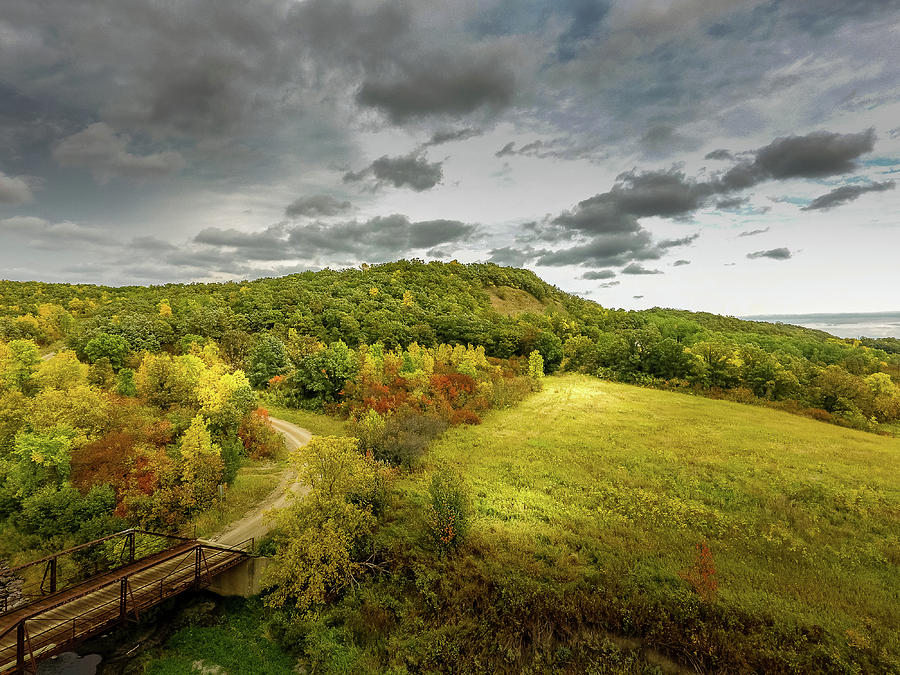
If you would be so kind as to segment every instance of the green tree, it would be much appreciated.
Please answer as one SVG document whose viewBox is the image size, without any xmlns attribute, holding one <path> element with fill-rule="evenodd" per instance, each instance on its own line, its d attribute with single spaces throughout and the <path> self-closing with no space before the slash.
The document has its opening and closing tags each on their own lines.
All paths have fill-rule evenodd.
<svg viewBox="0 0 900 675">
<path fill-rule="evenodd" d="M 136 397 L 138 392 L 135 381 L 135 372 L 130 368 L 123 368 L 118 372 L 116 387 L 116 393 L 122 396 L 131 397 Z"/>
<path fill-rule="evenodd" d="M 284 343 L 273 335 L 266 333 L 260 337 L 250 354 L 249 363 L 249 379 L 252 386 L 259 388 L 264 386 L 274 376 L 283 374 L 287 369 L 289 364 Z"/>
<path fill-rule="evenodd" d="M 125 338 L 119 335 L 114 335 L 107 333 L 101 333 L 94 337 L 88 341 L 84 348 L 85 354 L 90 362 L 93 363 L 104 357 L 110 359 L 108 360 L 115 370 L 121 368 L 129 352 L 129 345 Z"/>
<path fill-rule="evenodd" d="M 544 377 L 544 362 L 543 358 L 538 350 L 533 350 L 530 354 L 528 359 L 529 377 L 538 380 Z"/>
<path fill-rule="evenodd" d="M 20 498 L 24 498 L 32 494 L 43 485 L 60 485 L 69 478 L 71 471 L 71 455 L 76 432 L 71 428 L 60 426 L 41 431 L 21 431 L 16 435 L 14 443 L 14 465 L 10 467 L 8 478 L 11 482 L 16 494 Z"/>
<path fill-rule="evenodd" d="M 320 402 L 330 402 L 335 401 L 349 379 L 355 376 L 359 368 L 355 353 L 342 341 L 336 341 L 326 348 L 306 356 L 298 363 L 295 371 L 289 380 L 289 388 L 293 395 L 295 405 L 301 403 L 303 399 L 310 399 Z"/>
<path fill-rule="evenodd" d="M 36 382 L 40 388 L 52 388 L 64 390 L 85 383 L 87 379 L 88 365 L 81 363 L 73 350 L 62 350 L 50 358 L 40 362 L 35 375 Z"/>
</svg>

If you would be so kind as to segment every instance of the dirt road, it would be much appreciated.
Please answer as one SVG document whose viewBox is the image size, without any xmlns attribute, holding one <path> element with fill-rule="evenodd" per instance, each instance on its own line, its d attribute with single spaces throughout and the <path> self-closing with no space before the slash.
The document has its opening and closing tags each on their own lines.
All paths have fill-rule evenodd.
<svg viewBox="0 0 900 675">
<path fill-rule="evenodd" d="M 269 511 L 284 507 L 289 501 L 291 492 L 301 495 L 308 493 L 308 487 L 294 483 L 295 473 L 290 467 L 284 471 L 277 487 L 258 505 L 241 519 L 232 523 L 224 530 L 207 541 L 232 546 L 253 537 L 260 538 L 270 530 L 270 523 L 267 516 Z M 310 432 L 284 420 L 271 418 L 272 426 L 284 436 L 287 448 L 292 451 L 306 444 L 312 436 Z"/>
</svg>

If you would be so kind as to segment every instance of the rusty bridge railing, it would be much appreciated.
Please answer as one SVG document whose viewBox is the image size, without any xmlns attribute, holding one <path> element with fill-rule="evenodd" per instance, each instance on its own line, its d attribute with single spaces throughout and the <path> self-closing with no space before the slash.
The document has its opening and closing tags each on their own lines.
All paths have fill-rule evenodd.
<svg viewBox="0 0 900 675">
<path fill-rule="evenodd" d="M 214 577 L 253 555 L 255 540 L 250 539 L 231 547 L 184 539 L 172 547 L 144 557 L 111 571 L 56 592 L 28 605 L 18 607 L 0 618 L 0 673 L 24 673 L 27 664 L 35 672 L 38 661 L 70 648 L 75 643 L 127 620 L 139 620 L 141 612 L 187 590 L 204 588 L 209 585 Z M 125 531 L 99 541 L 127 535 L 140 531 Z M 49 564 L 53 555 L 29 565 Z M 128 557 L 133 557 L 133 546 L 125 545 Z"/>
</svg>

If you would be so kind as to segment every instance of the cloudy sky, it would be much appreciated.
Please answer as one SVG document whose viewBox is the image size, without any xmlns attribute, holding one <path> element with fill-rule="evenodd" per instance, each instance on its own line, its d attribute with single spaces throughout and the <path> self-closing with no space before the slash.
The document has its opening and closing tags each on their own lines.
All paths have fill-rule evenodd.
<svg viewBox="0 0 900 675">
<path fill-rule="evenodd" d="M 898 310 L 900 214 L 900 4 L 890 0 L 805 0 L 801 1 L 704 0 L 180 0 L 3 0 L 0 15 L 0 278 L 117 284 L 250 278 L 402 258 L 492 262 L 527 267 L 554 284 L 612 307 L 668 306 L 733 314 Z"/>
</svg>

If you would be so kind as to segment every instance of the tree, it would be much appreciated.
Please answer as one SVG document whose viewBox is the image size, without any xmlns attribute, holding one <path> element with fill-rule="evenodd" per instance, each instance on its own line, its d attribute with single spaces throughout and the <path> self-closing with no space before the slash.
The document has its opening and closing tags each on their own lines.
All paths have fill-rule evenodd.
<svg viewBox="0 0 900 675">
<path fill-rule="evenodd" d="M 129 352 L 129 345 L 125 338 L 119 335 L 114 335 L 107 333 L 101 333 L 88 341 L 84 348 L 85 354 L 91 363 L 93 363 L 104 357 L 110 359 L 108 360 L 115 370 L 121 368 Z"/>
<path fill-rule="evenodd" d="M 544 377 L 544 361 L 539 350 L 533 350 L 529 356 L 528 364 L 529 368 L 529 377 L 538 380 Z"/>
<path fill-rule="evenodd" d="M 248 380 L 242 371 L 238 370 L 232 373 L 223 372 L 222 367 L 206 370 L 201 376 L 197 389 L 197 398 L 200 405 L 200 410 L 214 430 L 223 434 L 235 434 L 242 419 L 254 409 L 256 398 Z"/>
<path fill-rule="evenodd" d="M 429 490 L 430 502 L 427 519 L 429 525 L 431 537 L 441 553 L 445 553 L 461 544 L 469 531 L 469 498 L 461 476 L 452 470 L 443 468 L 433 475 Z"/>
<path fill-rule="evenodd" d="M 40 430 L 61 426 L 67 427 L 79 432 L 77 442 L 82 443 L 88 439 L 97 437 L 105 433 L 109 424 L 110 403 L 104 395 L 94 388 L 84 385 L 80 385 L 69 390 L 46 389 L 38 393 L 32 401 L 30 419 L 33 428 Z"/>
<path fill-rule="evenodd" d="M 36 381 L 32 380 L 40 362 L 37 347 L 32 340 L 13 340 L 6 345 L 5 353 L 0 353 L 0 367 L 2 367 L 2 379 L 6 386 L 30 395 L 36 390 Z"/>
<path fill-rule="evenodd" d="M 377 526 L 375 512 L 383 492 L 379 480 L 380 474 L 375 463 L 357 453 L 357 439 L 342 437 L 315 437 L 303 449 L 292 454 L 291 460 L 298 470 L 298 481 L 311 487 L 306 498 L 296 500 L 280 513 L 276 533 L 278 549 L 268 573 L 266 585 L 272 589 L 264 601 L 271 607 L 291 606 L 299 613 L 309 612 L 328 601 L 357 579 L 366 567 L 367 540 Z"/>
<path fill-rule="evenodd" d="M 146 353 L 136 374 L 136 383 L 139 394 L 153 404 L 166 408 L 176 405 L 191 407 L 197 406 L 197 389 L 200 378 L 208 368 L 201 359 L 193 355 L 186 355 L 173 358 L 167 354 L 156 354 Z"/>
<path fill-rule="evenodd" d="M 289 380 L 289 388 L 294 391 L 294 403 L 299 403 L 301 399 L 312 399 L 321 403 L 335 401 L 348 380 L 358 372 L 359 365 L 354 354 L 343 341 L 332 342 L 329 347 L 304 357 L 297 365 L 296 370 Z"/>
<path fill-rule="evenodd" d="M 119 371 L 117 378 L 116 393 L 122 396 L 133 397 L 137 396 L 137 389 L 135 381 L 135 374 L 133 370 L 129 368 L 124 368 Z"/>
<path fill-rule="evenodd" d="M 287 370 L 288 364 L 287 355 L 283 341 L 267 333 L 261 336 L 254 347 L 250 355 L 249 374 L 249 379 L 252 386 L 259 388 L 264 386 L 272 377 L 282 374 Z"/>
<path fill-rule="evenodd" d="M 62 350 L 50 358 L 40 362 L 35 375 L 36 382 L 40 388 L 52 388 L 65 390 L 87 382 L 88 366 L 80 362 L 74 352 L 70 350 Z"/>
<path fill-rule="evenodd" d="M 51 428 L 41 432 L 29 431 L 21 431 L 15 436 L 14 451 L 15 464 L 11 468 L 10 479 L 18 497 L 24 498 L 32 494 L 42 486 L 50 484 L 59 485 L 68 479 L 71 471 L 70 463 L 73 443 L 76 433 L 70 428 L 60 426 Z"/>
<path fill-rule="evenodd" d="M 212 442 L 211 436 L 203 416 L 198 414 L 194 418 L 182 437 L 180 445 L 181 464 L 180 469 L 180 476 L 184 491 L 181 504 L 188 511 L 202 510 L 210 505 L 216 496 L 218 483 L 222 482 L 224 467 L 220 447 Z"/>
</svg>

